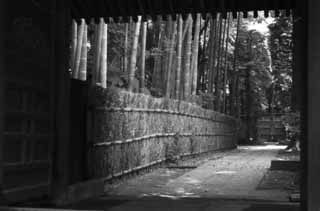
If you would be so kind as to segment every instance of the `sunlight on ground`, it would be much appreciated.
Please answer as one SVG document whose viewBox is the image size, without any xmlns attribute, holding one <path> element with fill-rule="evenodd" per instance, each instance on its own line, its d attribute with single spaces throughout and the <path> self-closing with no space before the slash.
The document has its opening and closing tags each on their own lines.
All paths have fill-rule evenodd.
<svg viewBox="0 0 320 211">
<path fill-rule="evenodd" d="M 283 148 L 283 150 L 288 146 L 284 145 L 264 145 L 262 146 L 239 146 L 238 149 L 251 150 L 249 151 L 262 150 L 282 150 Z"/>
<path fill-rule="evenodd" d="M 235 171 L 216 171 L 218 172 L 213 172 L 213 174 L 234 174 L 237 172 Z"/>
</svg>

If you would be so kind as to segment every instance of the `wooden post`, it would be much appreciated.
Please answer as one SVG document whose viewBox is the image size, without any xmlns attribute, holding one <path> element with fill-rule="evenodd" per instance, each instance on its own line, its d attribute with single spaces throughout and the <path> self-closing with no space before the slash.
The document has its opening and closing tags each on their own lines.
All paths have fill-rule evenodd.
<svg viewBox="0 0 320 211">
<path fill-rule="evenodd" d="M 319 70 L 320 60 L 320 42 L 319 38 L 320 34 L 320 24 L 319 20 L 320 16 L 320 2 L 316 0 L 311 0 L 307 1 L 299 1 L 299 7 L 302 11 L 300 15 L 297 14 L 297 19 L 299 18 L 301 22 L 301 34 L 300 43 L 302 51 L 299 54 L 299 58 L 303 68 L 301 71 L 303 73 L 301 81 L 302 96 L 301 101 L 306 103 L 301 105 L 301 159 L 303 166 L 302 179 L 305 183 L 301 187 L 301 206 L 302 206 L 301 210 L 316 211 L 320 210 L 320 202 L 319 198 L 320 192 L 320 185 L 319 181 L 320 169 L 320 144 L 319 140 L 320 132 L 319 128 L 320 112 L 319 108 L 320 104 L 320 85 L 319 80 L 320 74 Z M 308 2 L 308 9 L 302 9 L 306 6 L 306 2 Z"/>
<path fill-rule="evenodd" d="M 2 205 L 5 203 L 2 196 L 3 192 L 3 162 L 3 153 L 4 133 L 4 115 L 5 110 L 4 105 L 5 100 L 4 97 L 4 93 L 5 85 L 4 87 L 5 79 L 4 81 L 5 75 L 5 61 L 4 57 L 5 53 L 5 47 L 4 45 L 5 41 L 5 37 L 4 33 L 0 33 L 0 204 Z M 4 0 L 5 1 L 0 1 L 0 25 L 1 29 L 4 29 L 3 32 L 6 32 L 6 11 L 6 1 Z"/>
<path fill-rule="evenodd" d="M 70 6 L 66 0 L 56 0 L 56 4 L 55 9 L 56 13 L 54 17 L 55 43 L 54 48 L 54 66 L 55 76 L 54 80 L 55 100 L 55 137 L 54 150 L 53 183 L 52 185 L 54 201 L 58 204 L 63 202 L 66 198 L 65 194 L 67 189 L 69 176 L 68 156 L 70 136 L 69 121 L 69 111 L 70 107 L 69 103 L 70 97 L 70 77 L 68 71 L 68 66 L 69 42 L 68 44 L 69 30 L 71 25 L 70 10 Z"/>
</svg>

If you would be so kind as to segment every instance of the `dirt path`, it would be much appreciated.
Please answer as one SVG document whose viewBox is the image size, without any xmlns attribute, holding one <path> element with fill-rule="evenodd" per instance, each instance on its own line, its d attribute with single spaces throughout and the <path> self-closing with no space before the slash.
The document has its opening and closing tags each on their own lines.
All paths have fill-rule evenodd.
<svg viewBox="0 0 320 211">
<path fill-rule="evenodd" d="M 270 161 L 276 158 L 278 151 L 285 147 L 275 146 L 256 146 L 240 147 L 236 150 L 223 153 L 223 156 L 213 159 L 207 159 L 206 162 L 194 169 L 170 169 L 162 168 L 148 174 L 137 177 L 116 185 L 110 185 L 106 187 L 106 194 L 110 196 L 125 196 L 129 197 L 158 196 L 173 198 L 187 197 L 198 198 L 225 198 L 252 199 L 280 201 L 288 201 L 288 193 L 283 190 L 258 190 L 256 189 L 270 165 Z"/>
</svg>

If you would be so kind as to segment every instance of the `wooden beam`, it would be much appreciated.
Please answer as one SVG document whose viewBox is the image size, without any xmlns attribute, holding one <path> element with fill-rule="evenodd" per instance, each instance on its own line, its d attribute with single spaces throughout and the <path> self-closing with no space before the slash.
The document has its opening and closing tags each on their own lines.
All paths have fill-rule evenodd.
<svg viewBox="0 0 320 211">
<path fill-rule="evenodd" d="M 0 36 L 0 203 L 3 204 L 5 203 L 3 199 L 3 154 L 4 132 L 4 122 L 5 110 L 4 105 L 5 99 L 4 95 L 5 91 L 5 84 L 4 86 L 5 78 L 5 61 L 4 56 L 6 51 L 5 50 L 5 37 L 4 33 L 1 33 Z M 6 1 L 4 0 L 5 1 L 0 1 L 0 26 L 2 30 L 3 28 L 3 32 L 6 32 L 6 13 L 7 9 L 5 9 L 6 7 Z"/>
<path fill-rule="evenodd" d="M 55 103 L 55 123 L 54 128 L 55 140 L 54 158 L 53 186 L 53 195 L 54 201 L 58 204 L 63 202 L 65 198 L 65 194 L 68 186 L 69 174 L 68 158 L 70 136 L 69 121 L 69 113 L 70 107 L 69 103 L 70 97 L 70 77 L 68 71 L 68 64 L 69 30 L 71 25 L 70 6 L 66 0 L 55 0 L 56 4 L 55 9 L 56 13 L 54 17 L 55 43 L 54 48 L 55 79 L 54 77 Z"/>
</svg>

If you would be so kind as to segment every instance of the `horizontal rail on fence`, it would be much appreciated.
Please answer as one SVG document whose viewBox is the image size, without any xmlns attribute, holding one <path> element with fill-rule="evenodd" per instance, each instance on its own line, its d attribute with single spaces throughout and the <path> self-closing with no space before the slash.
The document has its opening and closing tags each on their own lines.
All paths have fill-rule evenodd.
<svg viewBox="0 0 320 211">
<path fill-rule="evenodd" d="M 139 108 L 129 108 L 111 107 L 95 107 L 95 110 L 106 111 L 112 111 L 131 112 L 135 112 L 162 113 L 169 114 L 178 115 L 196 118 L 203 119 L 215 122 L 217 122 L 226 124 L 230 123 L 228 121 L 234 120 L 235 121 L 237 119 L 233 119 L 232 117 L 226 115 L 220 114 L 218 115 L 223 115 L 223 118 L 228 118 L 228 120 L 217 120 L 199 115 L 191 114 L 189 113 L 176 111 L 163 109 L 157 109 Z"/>
<path fill-rule="evenodd" d="M 95 143 L 94 146 L 95 147 L 107 146 L 124 144 L 133 142 L 145 140 L 153 138 L 165 137 L 184 136 L 186 137 L 191 136 L 231 136 L 235 135 L 235 132 L 231 133 L 225 134 L 201 134 L 183 133 L 178 133 L 180 134 L 174 133 L 158 133 L 144 136 L 133 138 L 122 140 L 118 140 L 110 142 L 105 142 Z"/>
</svg>

